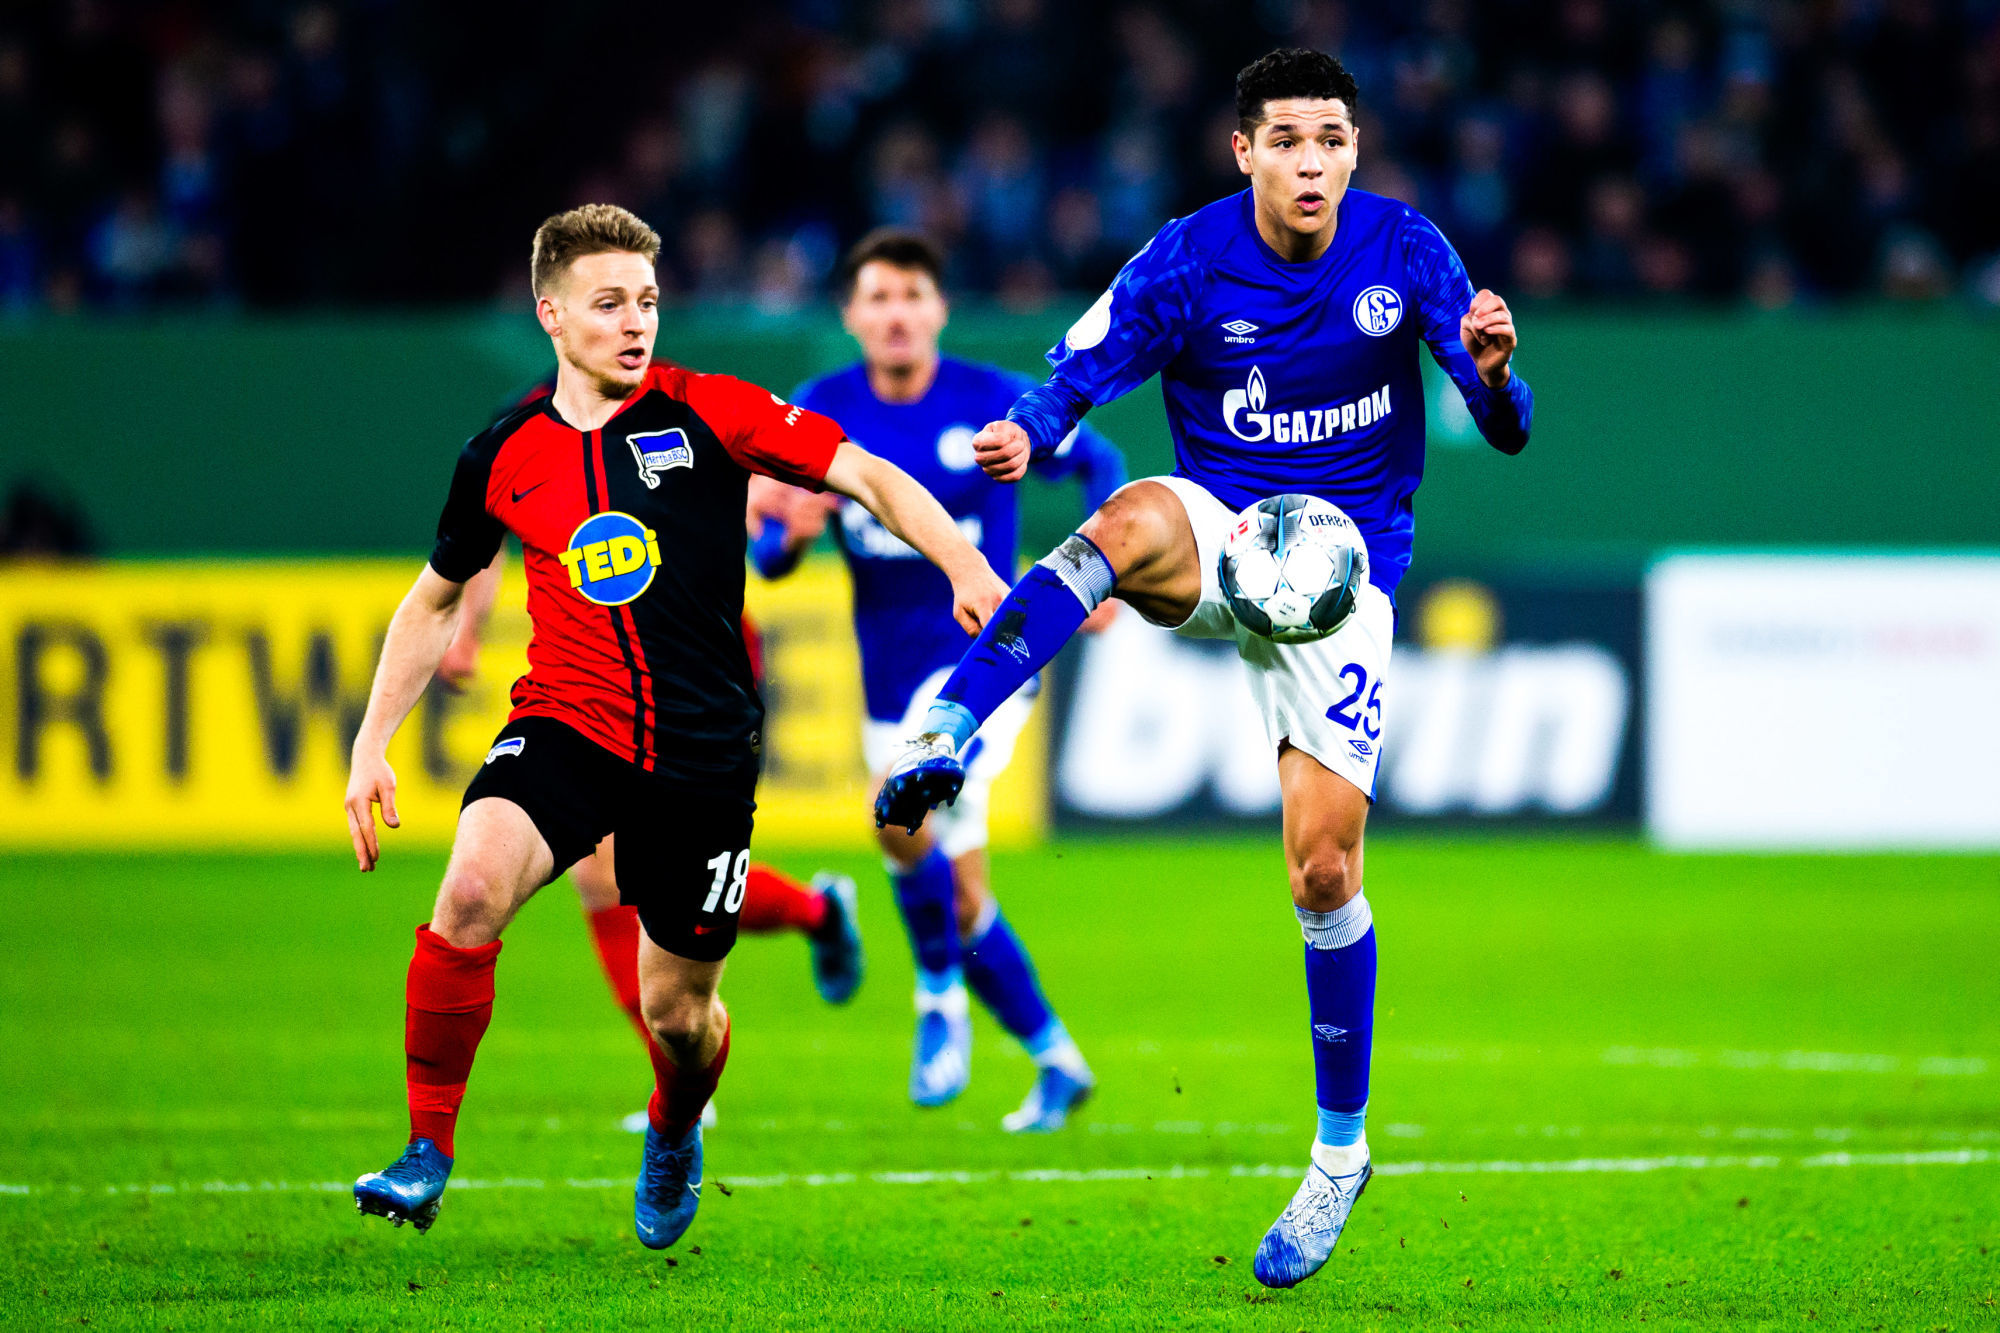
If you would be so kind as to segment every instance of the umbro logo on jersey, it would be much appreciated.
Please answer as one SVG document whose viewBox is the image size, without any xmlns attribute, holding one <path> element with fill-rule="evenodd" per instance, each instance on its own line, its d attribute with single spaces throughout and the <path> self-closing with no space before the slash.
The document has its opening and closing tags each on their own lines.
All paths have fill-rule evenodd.
<svg viewBox="0 0 2000 1333">
<path fill-rule="evenodd" d="M 514 737 L 496 743 L 489 751 L 484 762 L 489 763 L 502 756 L 518 756 L 523 752 L 525 745 L 525 737 Z"/>
<path fill-rule="evenodd" d="M 1249 336 L 1257 331 L 1259 326 L 1249 321 L 1238 319 L 1224 323 L 1220 326 L 1229 336 L 1224 339 L 1225 343 L 1244 344 L 1254 343 L 1255 339 Z"/>
<path fill-rule="evenodd" d="M 1372 746 L 1365 740 L 1356 737 L 1348 742 L 1358 756 L 1365 759 L 1373 754 Z"/>
<path fill-rule="evenodd" d="M 639 476 L 648 489 L 656 489 L 660 483 L 659 473 L 672 468 L 693 468 L 693 454 L 684 429 L 673 428 L 667 430 L 634 434 L 628 437 L 628 443 L 638 464 Z M 668 446 L 642 450 L 642 441 L 678 441 Z"/>
<path fill-rule="evenodd" d="M 1315 1037 L 1320 1040 L 1330 1043 L 1347 1034 L 1348 1030 L 1327 1024 L 1315 1024 L 1313 1029 Z"/>
</svg>

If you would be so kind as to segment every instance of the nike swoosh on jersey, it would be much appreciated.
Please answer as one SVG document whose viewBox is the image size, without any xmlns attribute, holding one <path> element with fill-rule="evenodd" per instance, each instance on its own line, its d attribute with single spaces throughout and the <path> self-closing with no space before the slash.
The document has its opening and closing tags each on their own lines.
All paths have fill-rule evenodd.
<svg viewBox="0 0 2000 1333">
<path fill-rule="evenodd" d="M 528 495 L 545 483 L 546 478 L 523 490 L 512 491 L 512 502 L 519 503 Z"/>
</svg>

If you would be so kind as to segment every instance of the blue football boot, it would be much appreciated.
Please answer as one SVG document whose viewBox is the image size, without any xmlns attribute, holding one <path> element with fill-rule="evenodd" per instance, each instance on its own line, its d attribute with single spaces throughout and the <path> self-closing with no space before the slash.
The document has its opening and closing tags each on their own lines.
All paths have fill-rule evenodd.
<svg viewBox="0 0 2000 1333">
<path fill-rule="evenodd" d="M 942 1106 L 959 1096 L 969 1084 L 971 1041 L 967 996 L 963 987 L 955 987 L 941 995 L 918 994 L 919 1014 L 909 1081 L 909 1095 L 915 1104 L 926 1107 Z"/>
<path fill-rule="evenodd" d="M 1002 1128 L 1008 1133 L 1052 1133 L 1063 1128 L 1070 1113 L 1087 1101 L 1094 1089 L 1094 1080 L 1086 1068 L 1067 1069 L 1057 1064 L 1048 1064 L 1040 1068 L 1037 1079 L 1019 1108 L 1002 1118 Z"/>
<path fill-rule="evenodd" d="M 932 808 L 954 802 L 963 785 L 966 774 L 949 735 L 929 731 L 912 738 L 892 764 L 874 805 L 877 827 L 900 826 L 915 834 Z"/>
<path fill-rule="evenodd" d="M 679 1239 L 692 1223 L 698 1206 L 703 1172 L 702 1128 L 697 1122 L 678 1144 L 670 1143 L 658 1130 L 647 1127 L 642 1164 L 635 1191 L 635 1228 L 640 1242 L 650 1249 L 665 1249 Z"/>
<path fill-rule="evenodd" d="M 409 1221 L 419 1233 L 426 1232 L 436 1220 L 454 1159 L 441 1153 L 430 1138 L 419 1138 L 409 1143 L 397 1160 L 382 1171 L 367 1173 L 355 1181 L 354 1192 L 357 1209 L 364 1214 L 389 1218 L 398 1227 Z"/>
<path fill-rule="evenodd" d="M 1288 1206 L 1267 1232 L 1256 1251 L 1253 1268 L 1257 1280 L 1267 1287 L 1290 1288 L 1316 1273 L 1330 1258 L 1352 1209 L 1372 1175 L 1372 1165 L 1365 1157 L 1358 1170 L 1334 1177 L 1315 1161 L 1308 1166 L 1305 1179 Z"/>
<path fill-rule="evenodd" d="M 816 987 L 823 999 L 832 1004 L 844 1004 L 855 994 L 862 980 L 864 961 L 858 926 L 858 894 L 852 877 L 822 870 L 812 878 L 812 886 L 824 895 L 826 914 L 821 927 L 810 936 L 813 973 Z"/>
</svg>

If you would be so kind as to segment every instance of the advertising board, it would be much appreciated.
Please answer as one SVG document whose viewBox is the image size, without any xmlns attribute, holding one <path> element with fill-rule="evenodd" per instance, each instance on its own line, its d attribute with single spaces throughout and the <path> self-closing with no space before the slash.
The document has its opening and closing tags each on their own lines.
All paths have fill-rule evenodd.
<svg viewBox="0 0 2000 1333">
<path fill-rule="evenodd" d="M 1684 555 L 1661 559 L 1648 574 L 1647 636 L 1651 706 L 1648 721 L 1647 822 L 1656 840 L 1675 848 L 1931 848 L 2000 846 L 2000 579 L 2000 555 Z"/>
<path fill-rule="evenodd" d="M 1398 634 L 1386 685 L 1384 740 L 1375 816 L 1378 821 L 1622 823 L 1638 816 L 1639 605 L 1636 588 L 1537 581 L 1485 583 L 1455 579 L 1401 588 Z M 1177 827 L 1271 822 L 1279 806 L 1276 769 L 1233 642 L 1182 639 L 1146 624 L 1128 610 L 1101 635 L 1071 646 L 1056 677 L 1052 791 L 1057 821 L 1070 826 L 1152 823 Z"/>
</svg>

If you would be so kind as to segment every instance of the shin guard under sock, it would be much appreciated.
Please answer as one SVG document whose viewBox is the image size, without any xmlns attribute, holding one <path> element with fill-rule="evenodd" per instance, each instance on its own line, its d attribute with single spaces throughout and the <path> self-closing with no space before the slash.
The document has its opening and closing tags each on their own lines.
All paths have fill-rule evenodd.
<svg viewBox="0 0 2000 1333">
<path fill-rule="evenodd" d="M 636 907 L 620 905 L 586 914 L 600 962 L 617 1004 L 624 1011 L 643 1040 L 650 1045 L 653 1041 L 641 1010 L 636 961 L 640 928 Z"/>
<path fill-rule="evenodd" d="M 675 1064 L 657 1040 L 648 1043 L 656 1075 L 656 1086 L 647 1108 L 650 1125 L 671 1143 L 679 1143 L 699 1119 L 703 1110 L 714 1094 L 729 1054 L 731 1028 L 727 1017 L 718 1051 L 709 1063 L 697 1069 L 685 1069 Z"/>
<path fill-rule="evenodd" d="M 1333 1147 L 1348 1147 L 1363 1139 L 1369 1085 L 1376 964 L 1376 939 L 1365 894 L 1359 893 L 1334 912 L 1316 913 L 1295 909 L 1307 942 L 1305 962 L 1319 1119 L 1318 1142 Z"/>
<path fill-rule="evenodd" d="M 416 928 L 416 945 L 406 980 L 406 1079 L 412 1139 L 429 1138 L 446 1157 L 455 1157 L 455 1125 L 478 1044 L 490 1022 L 494 993 L 494 968 L 502 944 L 498 941 L 464 950 L 449 944 L 426 924 Z"/>
</svg>

